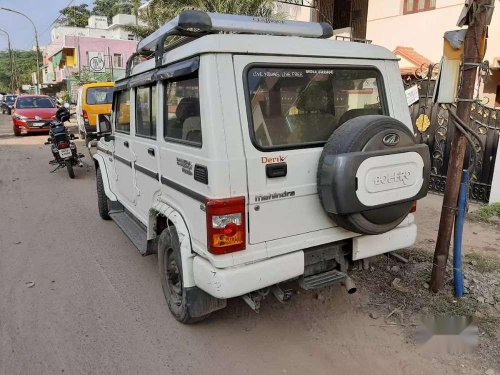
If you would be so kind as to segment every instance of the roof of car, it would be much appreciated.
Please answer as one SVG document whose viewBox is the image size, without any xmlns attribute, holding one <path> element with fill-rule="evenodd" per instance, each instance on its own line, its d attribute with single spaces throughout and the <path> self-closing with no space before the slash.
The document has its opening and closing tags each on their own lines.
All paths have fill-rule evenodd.
<svg viewBox="0 0 500 375">
<path fill-rule="evenodd" d="M 112 87 L 114 86 L 114 82 L 109 82 L 109 81 L 107 82 L 99 82 L 87 83 L 82 86 L 82 87 L 86 88 L 95 87 Z"/>
<path fill-rule="evenodd" d="M 22 98 L 33 98 L 31 97 L 40 98 L 51 98 L 47 95 L 43 95 L 29 94 L 23 94 L 25 95 L 20 95 L 17 97 Z"/>
<path fill-rule="evenodd" d="M 199 38 L 166 52 L 163 57 L 163 65 L 185 59 L 192 56 L 210 53 L 223 53 L 264 55 L 299 56 L 310 57 L 350 58 L 363 59 L 388 60 L 399 60 L 392 52 L 385 48 L 377 45 L 328 39 L 295 37 L 289 36 L 253 35 L 243 34 L 211 34 Z M 133 75 L 155 68 L 154 58 L 136 65 L 133 70 Z"/>
</svg>

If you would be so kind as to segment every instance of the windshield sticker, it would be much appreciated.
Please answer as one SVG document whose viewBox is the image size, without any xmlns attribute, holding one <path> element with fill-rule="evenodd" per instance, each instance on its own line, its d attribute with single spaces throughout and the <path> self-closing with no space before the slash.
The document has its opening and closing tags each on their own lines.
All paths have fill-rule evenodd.
<svg viewBox="0 0 500 375">
<path fill-rule="evenodd" d="M 300 70 L 298 71 L 290 71 L 292 70 L 285 71 L 281 70 L 277 71 L 271 71 L 267 69 L 263 70 L 255 70 L 251 73 L 253 77 L 264 78 L 274 77 L 275 78 L 302 78 L 304 75 L 304 71 Z"/>
<path fill-rule="evenodd" d="M 271 200 L 283 198 L 294 197 L 296 193 L 294 192 L 296 191 L 283 191 L 285 192 L 277 193 L 278 192 L 261 195 L 256 195 L 255 198 L 255 202 L 263 202 Z"/>
</svg>

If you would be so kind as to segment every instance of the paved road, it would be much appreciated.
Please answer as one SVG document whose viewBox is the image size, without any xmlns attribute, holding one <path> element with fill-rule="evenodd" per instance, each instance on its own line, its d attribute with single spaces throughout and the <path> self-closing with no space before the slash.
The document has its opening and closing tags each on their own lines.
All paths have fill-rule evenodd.
<svg viewBox="0 0 500 375">
<path fill-rule="evenodd" d="M 191 374 L 425 374 L 432 373 L 453 374 L 458 368 L 425 358 L 408 344 L 398 327 L 382 328 L 366 315 L 363 291 L 349 297 L 339 286 L 322 291 L 323 298 L 316 299 L 313 293 L 302 293 L 287 307 L 271 299 L 266 300 L 260 314 L 255 314 L 239 299 L 229 301 L 228 308 L 202 323 L 192 326 L 180 325 L 170 315 L 160 287 L 156 256 L 141 257 L 128 240 L 113 223 L 100 220 L 97 212 L 94 170 L 76 168 L 76 180 L 69 180 L 65 170 L 50 174 L 49 151 L 43 144 L 45 136 L 10 137 L 8 118 L 0 117 L 0 374 Z"/>
</svg>

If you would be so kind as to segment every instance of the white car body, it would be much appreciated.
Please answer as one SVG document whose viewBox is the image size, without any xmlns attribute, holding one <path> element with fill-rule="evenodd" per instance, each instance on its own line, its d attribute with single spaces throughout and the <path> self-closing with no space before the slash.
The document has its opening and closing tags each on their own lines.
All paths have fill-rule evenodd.
<svg viewBox="0 0 500 375">
<path fill-rule="evenodd" d="M 130 88 L 130 135 L 113 130 L 114 140 L 100 139 L 95 159 L 103 178 L 106 195 L 110 201 L 118 201 L 147 231 L 147 240 L 152 243 L 158 235 L 156 228 L 158 215 L 164 216 L 175 225 L 181 241 L 184 287 L 196 286 L 214 297 L 222 299 L 235 297 L 301 276 L 304 272 L 304 249 L 345 241 L 352 244 L 352 260 L 358 260 L 410 246 L 415 242 L 417 230 L 412 213 L 395 229 L 384 234 L 371 236 L 360 235 L 338 227 L 323 210 L 317 195 L 316 172 L 322 147 L 301 148 L 268 152 L 257 149 L 252 142 L 249 129 L 244 77 L 245 71 L 250 65 L 323 66 L 371 67 L 381 73 L 387 105 L 388 115 L 412 127 L 396 57 L 389 51 L 379 46 L 341 41 L 284 36 L 219 34 L 205 36 L 164 53 L 162 65 L 167 66 L 199 56 L 198 68 L 202 147 L 164 140 L 164 126 L 165 81 L 155 81 L 157 100 L 156 125 L 156 140 L 136 136 L 135 88 Z M 240 197 L 245 197 L 247 228 L 245 250 L 216 256 L 208 251 L 205 199 Z M 275 180 L 268 179 L 264 172 L 265 164 L 285 157 L 289 171 L 286 177 Z M 194 165 L 204 166 L 208 171 L 208 184 L 195 181 L 190 173 Z M 156 67 L 153 59 L 135 66 L 131 75 L 132 79 Z"/>
</svg>

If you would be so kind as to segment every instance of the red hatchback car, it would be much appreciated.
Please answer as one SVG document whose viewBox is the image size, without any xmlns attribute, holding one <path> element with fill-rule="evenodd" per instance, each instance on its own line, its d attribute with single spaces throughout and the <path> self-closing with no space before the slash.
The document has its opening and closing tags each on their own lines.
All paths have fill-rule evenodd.
<svg viewBox="0 0 500 375">
<path fill-rule="evenodd" d="M 18 96 L 12 110 L 13 129 L 15 136 L 30 133 L 49 133 L 49 127 L 42 127 L 48 122 L 54 119 L 54 117 L 58 108 L 52 100 L 52 99 L 44 95 L 25 95 L 21 96 Z"/>
</svg>

